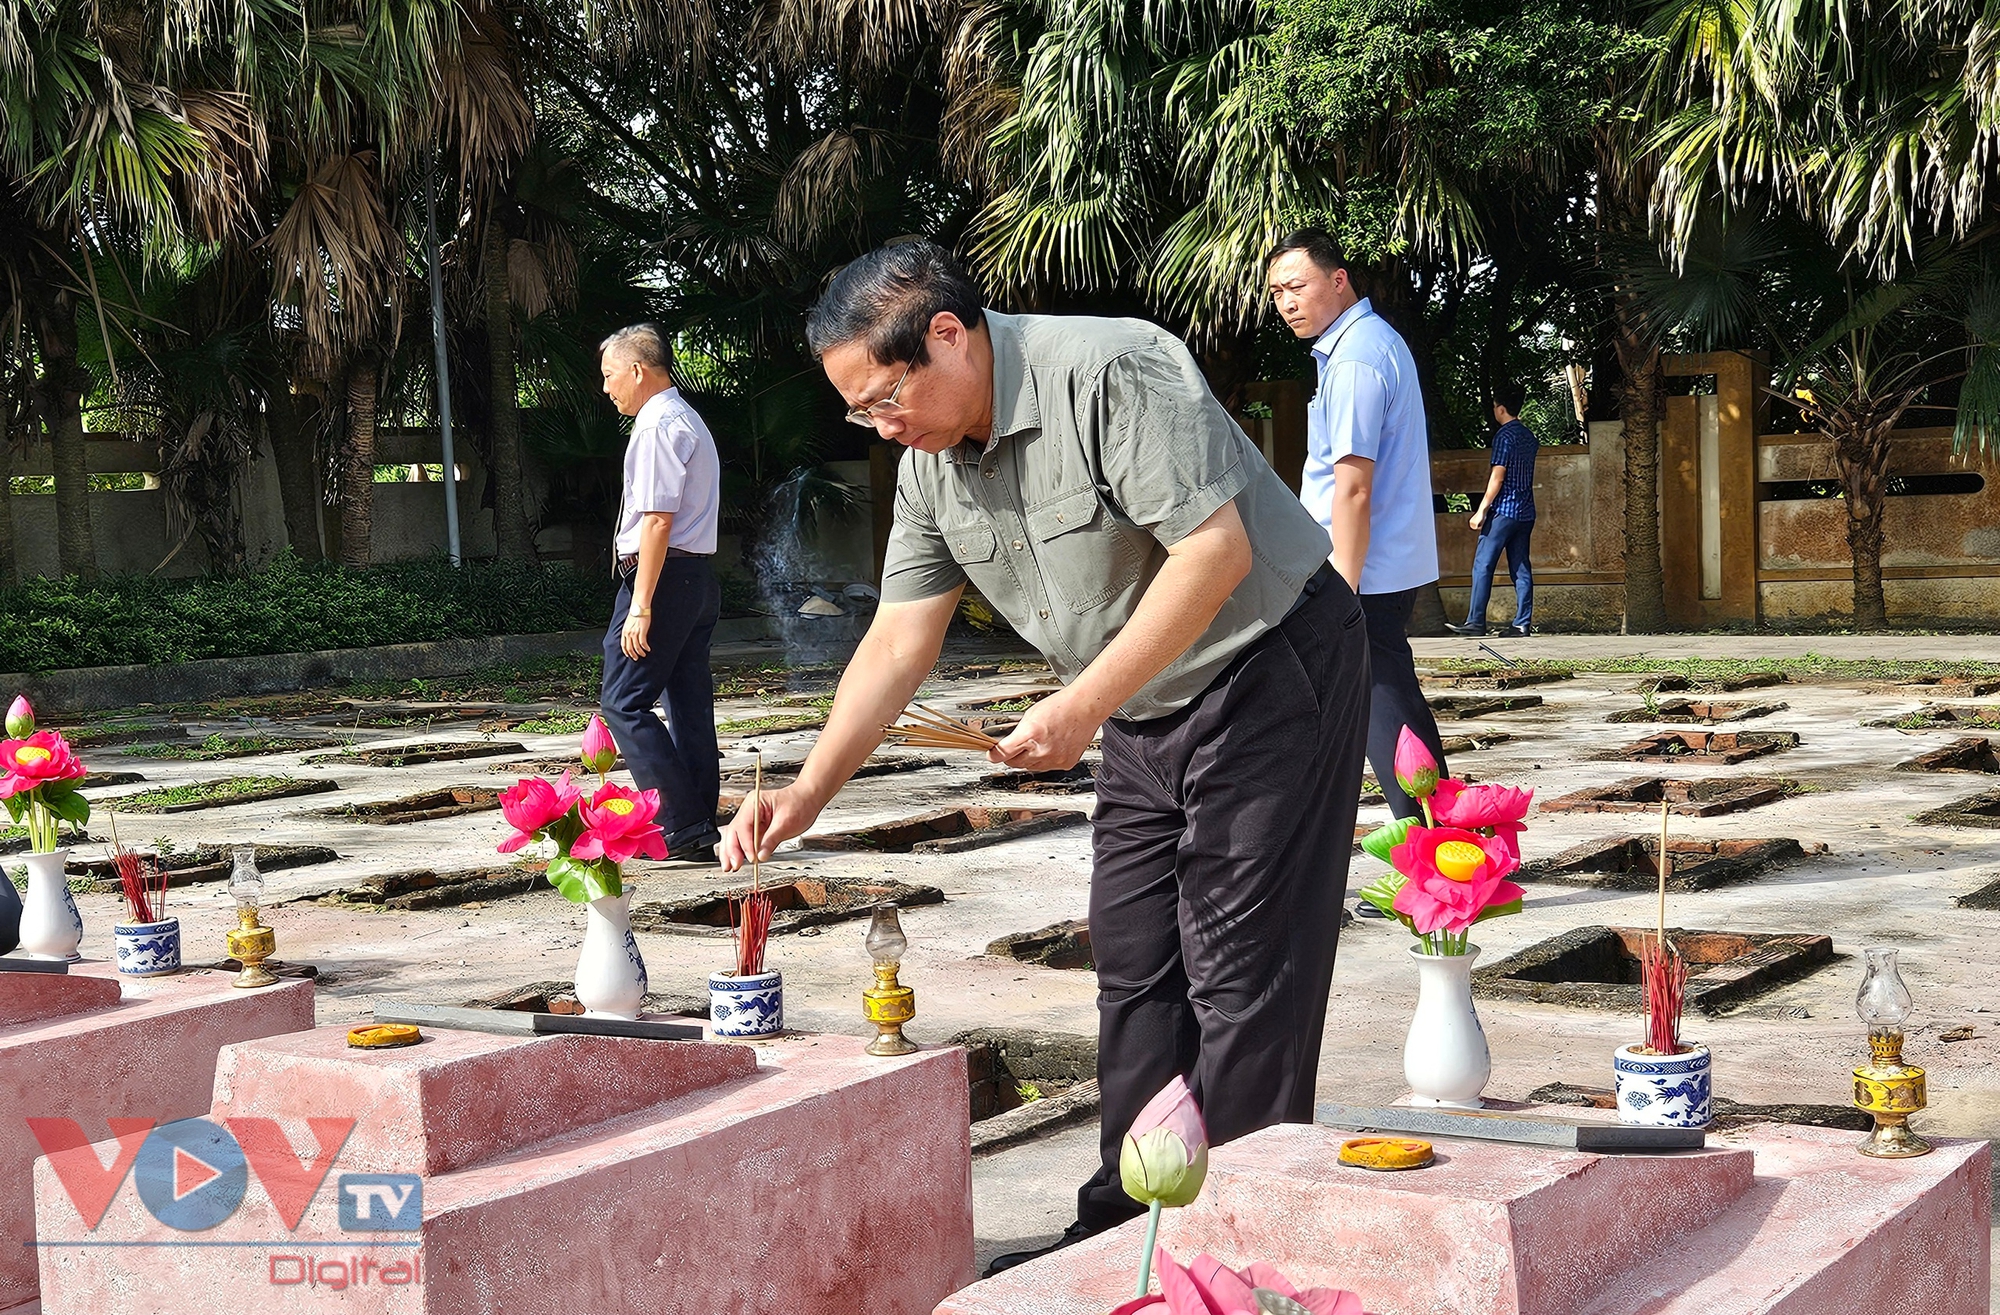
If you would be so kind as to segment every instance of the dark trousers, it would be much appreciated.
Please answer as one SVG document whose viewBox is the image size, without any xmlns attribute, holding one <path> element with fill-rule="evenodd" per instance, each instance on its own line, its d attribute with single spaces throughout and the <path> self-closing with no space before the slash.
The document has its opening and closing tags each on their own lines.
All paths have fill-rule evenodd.
<svg viewBox="0 0 2000 1315">
<path fill-rule="evenodd" d="M 1239 656 L 1193 704 L 1165 718 L 1105 723 L 1094 819 L 1090 927 L 1099 988 L 1102 1167 L 1079 1191 L 1078 1219 L 1096 1230 L 1140 1212 L 1119 1184 L 1120 1142 L 1144 1104 L 1178 1073 L 1188 1076 L 1214 1142 L 1222 1143 L 1275 1123 L 1311 1121 L 1319 1053 L 1351 852 L 1367 714 L 1367 648 L 1360 610 L 1343 581 L 1332 581 Z"/>
<path fill-rule="evenodd" d="M 1434 754 L 1442 776 L 1445 772 L 1445 757 L 1435 719 L 1423 695 L 1407 636 L 1407 625 L 1413 609 L 1416 589 L 1389 593 L 1359 595 L 1368 630 L 1372 684 L 1367 743 L 1368 760 L 1394 817 L 1419 816 L 1420 808 L 1396 783 L 1394 765 L 1396 748 L 1402 727 L 1409 726 Z"/>
<path fill-rule="evenodd" d="M 638 788 L 658 790 L 662 802 L 658 819 L 670 849 L 714 843 L 720 838 L 715 819 L 720 782 L 709 653 L 720 604 L 720 586 L 707 557 L 671 557 L 665 560 L 652 598 L 648 656 L 636 661 L 625 656 L 619 640 L 632 603 L 631 580 L 622 581 L 604 647 L 601 711 Z M 665 707 L 665 722 L 654 711 L 656 706 Z"/>
<path fill-rule="evenodd" d="M 1514 627 L 1525 628 L 1531 624 L 1533 593 L 1532 573 L 1529 558 L 1530 542 L 1534 521 L 1493 515 L 1486 522 L 1475 550 L 1467 626 L 1486 627 L 1488 605 L 1493 579 L 1502 551 L 1506 553 L 1509 571 L 1516 594 Z"/>
</svg>

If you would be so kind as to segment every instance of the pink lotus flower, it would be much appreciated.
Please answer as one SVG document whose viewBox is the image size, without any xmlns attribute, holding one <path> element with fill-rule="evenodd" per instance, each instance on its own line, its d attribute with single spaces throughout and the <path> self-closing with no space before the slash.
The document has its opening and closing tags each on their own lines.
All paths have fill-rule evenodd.
<svg viewBox="0 0 2000 1315">
<path fill-rule="evenodd" d="M 618 749 L 607 727 L 599 715 L 593 714 L 582 739 L 581 750 L 582 763 L 588 770 L 601 776 L 608 774 L 615 763 L 618 755 Z"/>
<path fill-rule="evenodd" d="M 1183 1077 L 1177 1074 L 1140 1112 L 1123 1140 L 1120 1159 L 1121 1182 L 1127 1194 L 1141 1203 L 1180 1207 L 1193 1202 L 1206 1178 L 1208 1138 L 1203 1117 Z"/>
<path fill-rule="evenodd" d="M 5 720 L 5 730 L 8 737 L 16 739 L 25 739 L 35 732 L 35 716 L 31 705 L 24 695 L 17 695 L 7 712 Z"/>
<path fill-rule="evenodd" d="M 668 855 L 663 831 L 653 822 L 659 808 L 659 796 L 656 790 L 635 791 L 607 782 L 580 808 L 585 830 L 569 851 L 572 857 L 579 860 L 606 858 L 621 865 L 640 853 L 661 861 Z"/>
<path fill-rule="evenodd" d="M 1413 799 L 1428 798 L 1439 786 L 1439 768 L 1436 758 L 1411 728 L 1405 725 L 1400 732 L 1395 755 L 1394 770 L 1398 785 Z"/>
<path fill-rule="evenodd" d="M 1523 898 L 1525 891 L 1505 878 L 1520 865 L 1509 841 L 1454 828 L 1411 826 L 1404 842 L 1392 851 L 1393 865 L 1407 880 L 1394 899 L 1395 910 L 1409 918 L 1418 935 L 1428 935 L 1441 929 L 1456 933 L 1465 931 L 1490 907 L 1507 905 Z"/>
<path fill-rule="evenodd" d="M 1158 1247 L 1155 1257 L 1163 1293 L 1137 1298 L 1115 1308 L 1112 1315 L 1259 1315 L 1255 1290 L 1262 1287 L 1297 1302 L 1313 1315 L 1364 1315 L 1359 1296 L 1351 1291 L 1321 1288 L 1300 1291 L 1273 1267 L 1260 1261 L 1237 1273 L 1205 1253 L 1198 1254 L 1185 1269 L 1176 1263 L 1164 1247 Z"/>
<path fill-rule="evenodd" d="M 1438 825 L 1470 830 L 1522 823 L 1532 799 L 1533 790 L 1497 785 L 1470 785 L 1452 778 L 1439 779 L 1431 802 L 1432 818 Z"/>
<path fill-rule="evenodd" d="M 9 739 L 0 743 L 0 768 L 5 774 L 0 780 L 0 798 L 8 798 L 31 791 L 50 783 L 78 779 L 87 771 L 58 732 L 40 731 L 21 739 Z"/>
<path fill-rule="evenodd" d="M 565 817 L 581 798 L 580 790 L 571 785 L 570 775 L 566 770 L 558 784 L 540 777 L 522 779 L 500 795 L 500 806 L 507 821 L 517 831 L 497 845 L 498 852 L 512 853 L 526 845 L 552 824 Z"/>
</svg>

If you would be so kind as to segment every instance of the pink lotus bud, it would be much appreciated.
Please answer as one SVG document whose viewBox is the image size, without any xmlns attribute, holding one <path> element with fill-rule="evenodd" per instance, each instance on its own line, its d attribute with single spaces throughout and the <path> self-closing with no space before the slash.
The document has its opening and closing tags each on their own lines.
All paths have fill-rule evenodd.
<svg viewBox="0 0 2000 1315">
<path fill-rule="evenodd" d="M 618 749 L 607 727 L 599 715 L 593 714 L 582 739 L 581 754 L 582 762 L 587 769 L 601 776 L 608 773 L 616 762 Z"/>
<path fill-rule="evenodd" d="M 1205 1123 L 1184 1078 L 1178 1075 L 1142 1109 L 1122 1143 L 1120 1163 L 1121 1182 L 1128 1195 L 1141 1203 L 1181 1207 L 1193 1202 L 1206 1178 L 1208 1145 Z"/>
<path fill-rule="evenodd" d="M 1438 763 L 1428 748 L 1407 725 L 1401 730 L 1396 751 L 1394 768 L 1397 782 L 1404 792 L 1414 799 L 1426 799 L 1436 790 L 1439 777 Z"/>
<path fill-rule="evenodd" d="M 8 709 L 5 720 L 6 735 L 11 739 L 26 739 L 35 732 L 35 716 L 31 705 L 24 695 L 17 695 Z"/>
</svg>

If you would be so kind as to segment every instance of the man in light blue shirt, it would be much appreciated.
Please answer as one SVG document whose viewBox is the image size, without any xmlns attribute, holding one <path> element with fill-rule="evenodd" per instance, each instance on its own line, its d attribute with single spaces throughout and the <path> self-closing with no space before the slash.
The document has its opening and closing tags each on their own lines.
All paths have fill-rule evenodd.
<svg viewBox="0 0 2000 1315">
<path fill-rule="evenodd" d="M 1416 675 L 1406 627 L 1419 589 L 1431 586 L 1439 576 L 1426 418 L 1414 361 L 1403 340 L 1355 289 L 1344 256 L 1328 233 L 1305 228 L 1285 238 L 1267 257 L 1268 284 L 1279 314 L 1298 337 L 1312 340 L 1319 384 L 1308 413 L 1308 445 L 1300 499 L 1328 531 L 1333 565 L 1358 593 L 1370 636 L 1371 697 L 1368 757 L 1394 817 L 1417 816 L 1420 808 L 1395 784 L 1394 757 L 1399 734 L 1406 724 L 1426 743 L 1444 771 L 1441 740 Z"/>
<path fill-rule="evenodd" d="M 614 530 L 613 565 L 621 584 L 605 641 L 601 704 L 603 716 L 639 789 L 657 789 L 661 802 L 657 821 L 665 835 L 670 858 L 712 863 L 720 833 L 715 820 L 720 785 L 710 663 L 711 641 L 719 613 L 720 589 L 713 568 L 719 518 L 719 458 L 711 432 L 673 384 L 669 341 L 661 327 L 648 323 L 623 328 L 600 344 L 603 390 L 621 413 L 635 418 L 625 458 L 619 517 Z M 665 722 L 653 710 L 664 707 Z"/>
</svg>

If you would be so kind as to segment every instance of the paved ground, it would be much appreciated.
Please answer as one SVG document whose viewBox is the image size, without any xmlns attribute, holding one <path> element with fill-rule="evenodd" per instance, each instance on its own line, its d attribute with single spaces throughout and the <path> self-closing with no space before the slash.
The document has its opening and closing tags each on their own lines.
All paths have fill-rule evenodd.
<svg viewBox="0 0 2000 1315">
<path fill-rule="evenodd" d="M 1953 899 L 2000 876 L 2000 829 L 1917 826 L 1912 815 L 2000 785 L 2000 777 L 1893 772 L 1892 764 L 1971 732 L 1863 726 L 1938 701 L 1969 706 L 2000 703 L 1862 680 L 1796 683 L 1715 697 L 1787 708 L 1725 729 L 1797 732 L 1799 748 L 1733 767 L 1612 763 L 1598 757 L 1659 727 L 1606 722 L 1611 713 L 1648 707 L 1633 675 L 1598 673 L 1521 690 L 1542 705 L 1443 725 L 1446 734 L 1505 732 L 1510 738 L 1451 763 L 1477 779 L 1533 786 L 1540 800 L 1629 776 L 1784 777 L 1804 790 L 1743 814 L 1675 821 L 1677 836 L 1793 838 L 1826 851 L 1745 883 L 1672 898 L 1671 922 L 1700 929 L 1829 933 L 1840 957 L 1726 1016 L 1689 1020 L 1692 1033 L 1715 1048 L 1718 1091 L 1739 1101 L 1844 1103 L 1865 1044 L 1852 1008 L 1863 944 L 1898 944 L 1917 1004 L 1908 1057 L 1931 1070 L 1931 1107 L 1918 1126 L 1940 1136 L 2000 1136 L 2000 996 L 1991 967 L 2000 914 L 1956 908 Z M 361 1019 L 383 995 L 456 1003 L 533 981 L 568 978 L 581 937 L 578 911 L 548 891 L 435 911 L 392 912 L 317 904 L 308 898 L 390 871 L 491 866 L 505 827 L 497 812 L 385 828 L 311 816 L 334 802 L 383 800 L 447 785 L 505 786 L 519 761 L 573 752 L 576 734 L 493 733 L 524 744 L 523 755 L 403 768 L 300 765 L 300 753 L 202 763 L 124 757 L 115 747 L 85 753 L 94 769 L 143 771 L 147 782 L 97 792 L 100 809 L 139 789 L 245 773 L 337 779 L 340 793 L 118 822 L 126 841 L 331 844 L 339 860 L 270 874 L 281 957 L 320 966 L 322 1022 Z M 1078 825 L 955 856 L 789 851 L 768 876 L 888 877 L 941 887 L 947 902 L 904 915 L 912 943 L 903 979 L 919 992 L 914 1036 L 931 1041 L 977 1025 L 1094 1033 L 1094 987 L 1089 972 L 1023 966 L 983 954 L 995 937 L 1084 915 L 1088 865 L 1088 827 Z M 1400 927 L 1364 920 L 1343 931 L 1320 1076 L 1322 1099 L 1389 1101 L 1402 1092 L 1401 1041 L 1416 994 Z M 1608 1087 L 1612 1049 L 1638 1035 L 1636 1017 L 1488 1000 L 1480 1007 L 1495 1058 L 1491 1094 L 1515 1099 L 1550 1081 Z M 2000 637 L 1553 637 L 1489 642 L 1510 659 L 1826 656 L 2000 661 Z M 975 1191 L 981 1258 L 1061 1230 L 1096 1137 L 1087 1127 L 977 1161 Z M 770 958 L 786 972 L 789 1021 L 802 1028 L 862 1033 L 858 993 L 868 978 L 859 921 L 777 938 Z M 1090 796 L 1014 796 L 981 786 L 987 764 L 954 756 L 946 765 L 857 781 L 830 809 L 823 828 L 843 830 L 971 802 L 1088 810 Z M 1643 925 L 1653 918 L 1651 895 L 1535 883 L 1524 914 L 1481 926 L 1484 963 L 1581 924 Z M 705 973 L 728 962 L 723 933 L 694 930 L 640 937 L 656 989 L 698 995 Z M 1523 849 L 1531 861 L 1587 840 L 1650 832 L 1656 814 L 1532 814 Z M 948 659 L 987 670 L 934 683 L 926 697 L 947 708 L 1046 685 L 1045 670 L 990 670 L 997 654 L 964 648 Z M 723 700 L 723 722 L 812 714 L 830 679 L 777 674 L 765 691 Z M 219 957 L 230 904 L 219 885 L 174 892 L 192 958 Z M 813 732 L 751 728 L 726 734 L 725 770 L 801 757 Z M 699 894 L 727 886 L 716 870 L 639 864 L 640 902 Z M 481 741 L 477 720 L 339 734 L 368 743 Z M 489 720 L 589 705 L 586 687 L 518 690 Z M 107 956 L 115 899 L 84 895 L 87 955 Z M 298 717 L 237 719 L 218 709 L 196 733 L 299 730 Z M 1469 640 L 1423 640 L 1424 657 L 1480 657 Z M 718 656 L 737 665 L 777 662 L 773 646 L 751 644 Z M 451 692 L 449 680 L 408 694 Z"/>
</svg>

